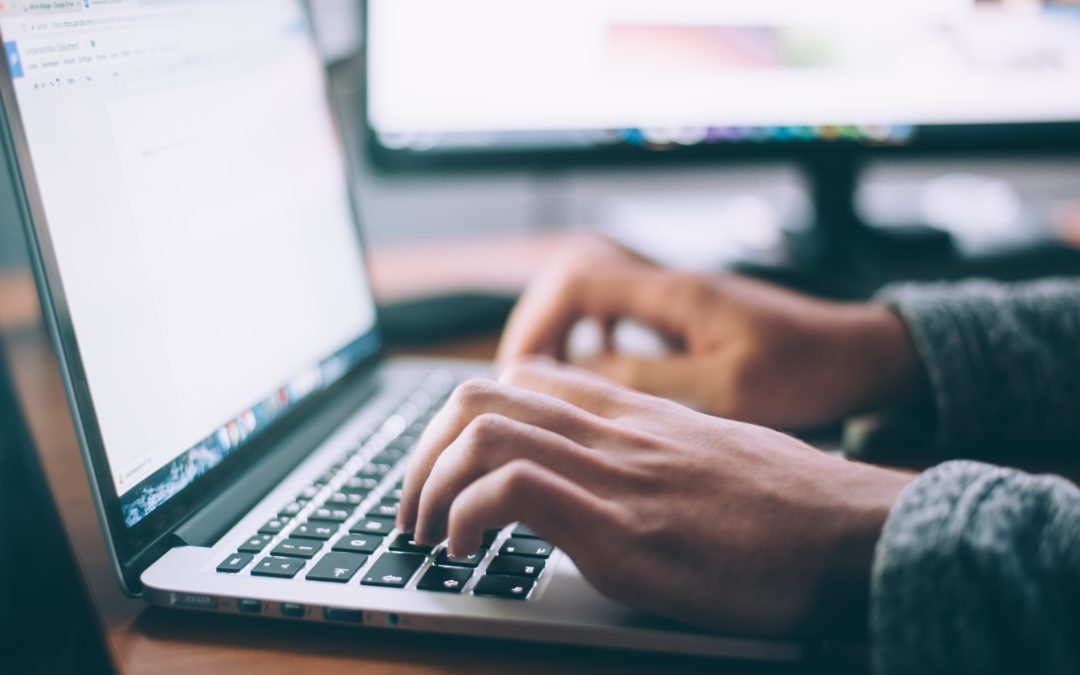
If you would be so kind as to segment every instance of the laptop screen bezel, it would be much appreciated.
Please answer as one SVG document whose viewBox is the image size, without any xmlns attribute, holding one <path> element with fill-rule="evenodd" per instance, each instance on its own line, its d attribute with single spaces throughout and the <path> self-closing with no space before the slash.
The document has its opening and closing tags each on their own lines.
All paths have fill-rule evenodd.
<svg viewBox="0 0 1080 675">
<path fill-rule="evenodd" d="M 109 468 L 104 441 L 87 383 L 87 378 L 50 234 L 46 214 L 10 72 L 6 65 L 0 75 L 0 94 L 4 153 L 11 175 L 45 323 L 56 350 L 57 361 L 89 481 L 110 556 L 127 591 L 138 588 L 138 576 L 157 554 L 170 546 L 169 535 L 202 505 L 219 495 L 275 443 L 281 432 L 297 427 L 310 411 L 363 373 L 369 371 L 384 356 L 384 342 L 377 313 L 370 331 L 357 337 L 356 342 L 364 341 L 370 348 L 335 384 L 306 398 L 215 466 L 131 527 L 125 524 L 120 499 Z M 355 162 L 327 74 L 324 93 L 345 157 L 351 215 L 361 255 L 370 280 L 355 187 Z M 306 16 L 306 34 L 316 48 L 309 2 L 295 0 Z"/>
</svg>

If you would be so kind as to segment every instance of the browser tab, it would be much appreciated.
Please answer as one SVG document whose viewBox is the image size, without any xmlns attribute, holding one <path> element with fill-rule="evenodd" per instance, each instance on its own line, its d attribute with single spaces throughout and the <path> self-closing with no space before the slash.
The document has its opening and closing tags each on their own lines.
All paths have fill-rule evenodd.
<svg viewBox="0 0 1080 675">
<path fill-rule="evenodd" d="M 87 0 L 24 0 L 21 4 L 21 13 L 26 14 L 45 14 L 60 13 L 76 11 L 82 11 L 84 4 Z"/>
</svg>

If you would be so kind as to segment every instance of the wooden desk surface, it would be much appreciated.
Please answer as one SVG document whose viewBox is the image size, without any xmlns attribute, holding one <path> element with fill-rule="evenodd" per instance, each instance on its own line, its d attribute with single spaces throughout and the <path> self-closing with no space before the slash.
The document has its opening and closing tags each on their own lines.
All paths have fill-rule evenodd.
<svg viewBox="0 0 1080 675">
<path fill-rule="evenodd" d="M 63 520 L 105 628 L 113 659 L 126 674 L 247 671 L 253 675 L 306 672 L 319 673 L 496 673 L 585 672 L 594 673 L 701 672 L 748 673 L 797 672 L 794 668 L 546 645 L 415 634 L 190 613 L 153 608 L 122 593 L 109 567 L 56 365 L 49 343 L 39 324 L 33 284 L 22 274 L 0 276 L 0 331 L 6 332 L 15 374 L 25 409 Z M 552 237 L 461 245 L 457 267 L 444 262 L 452 257 L 444 244 L 430 250 L 394 249 L 373 255 L 372 265 L 376 286 L 384 297 L 403 297 L 410 293 L 451 286 L 512 288 L 521 284 L 538 261 L 558 244 Z M 424 350 L 426 355 L 487 356 L 494 350 L 495 335 Z M 487 278 L 476 273 L 475 256 L 498 261 Z M 423 274 L 434 269 L 439 273 L 434 278 Z"/>
</svg>

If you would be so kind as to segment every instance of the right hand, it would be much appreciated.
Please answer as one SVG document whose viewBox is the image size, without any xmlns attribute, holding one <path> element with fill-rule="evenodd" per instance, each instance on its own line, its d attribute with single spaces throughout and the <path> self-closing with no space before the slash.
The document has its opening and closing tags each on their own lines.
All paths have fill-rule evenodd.
<svg viewBox="0 0 1080 675">
<path fill-rule="evenodd" d="M 818 451 L 787 434 L 705 415 L 667 400 L 631 391 L 593 375 L 540 359 L 508 368 L 499 383 L 474 379 L 461 385 L 426 429 L 414 452 L 404 481 L 397 525 L 423 545 L 435 545 L 447 537 L 451 556 L 476 552 L 485 530 L 519 520 L 567 554 L 596 589 L 614 599 L 663 616 L 725 632 L 767 635 L 865 635 L 873 554 L 889 510 L 912 475 L 841 459 Z"/>
<path fill-rule="evenodd" d="M 500 345 L 498 361 L 504 367 L 519 359 L 538 354 L 564 359 L 568 332 L 581 318 L 593 318 L 609 330 L 621 319 L 631 319 L 653 327 L 679 346 L 675 354 L 660 358 L 640 358 L 608 352 L 578 364 L 635 389 L 683 402 L 709 414 L 785 429 L 806 429 L 834 423 L 849 415 L 893 405 L 913 397 L 925 386 L 922 368 L 901 319 L 883 305 L 838 303 L 811 298 L 759 281 L 731 274 L 713 277 L 659 268 L 601 239 L 581 241 L 533 280 L 512 314 Z"/>
</svg>

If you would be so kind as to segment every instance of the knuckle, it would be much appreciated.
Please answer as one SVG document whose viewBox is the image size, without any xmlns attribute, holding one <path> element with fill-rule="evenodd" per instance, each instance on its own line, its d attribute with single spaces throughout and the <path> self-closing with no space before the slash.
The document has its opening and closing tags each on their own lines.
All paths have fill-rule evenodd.
<svg viewBox="0 0 1080 675">
<path fill-rule="evenodd" d="M 494 387 L 492 382 L 479 378 L 471 378 L 460 384 L 454 391 L 451 397 L 451 401 L 459 410 L 469 411 L 481 408 L 491 395 Z"/>
<path fill-rule="evenodd" d="M 529 460 L 517 459 L 508 463 L 503 470 L 503 477 L 500 487 L 500 497 L 506 500 L 522 499 L 527 493 L 535 482 L 536 474 L 536 465 Z"/>
<path fill-rule="evenodd" d="M 484 449 L 497 442 L 505 436 L 508 420 L 500 415 L 492 413 L 482 413 L 473 419 L 466 428 L 464 434 L 467 440 L 466 447 L 474 451 Z"/>
</svg>

